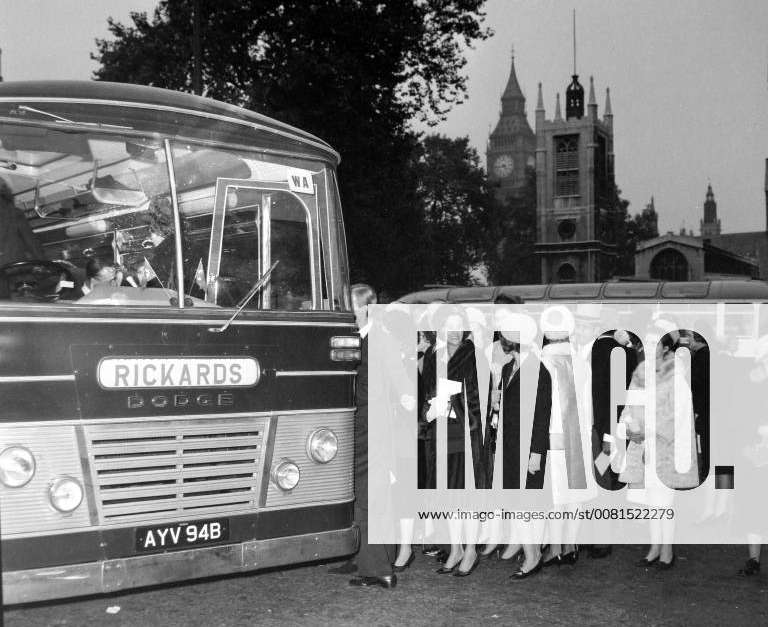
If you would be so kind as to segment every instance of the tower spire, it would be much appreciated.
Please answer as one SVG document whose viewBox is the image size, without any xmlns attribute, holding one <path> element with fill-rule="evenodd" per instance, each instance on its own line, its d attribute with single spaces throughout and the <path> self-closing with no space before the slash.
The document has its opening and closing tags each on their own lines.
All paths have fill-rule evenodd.
<svg viewBox="0 0 768 627">
<path fill-rule="evenodd" d="M 574 7 L 573 12 L 573 75 L 577 75 L 576 52 L 576 12 Z"/>
<path fill-rule="evenodd" d="M 543 126 L 545 119 L 545 112 L 543 99 L 542 84 L 540 81 L 538 84 L 538 89 L 537 104 L 535 112 L 535 125 L 537 129 L 541 128 Z"/>
<path fill-rule="evenodd" d="M 510 72 L 507 83 L 501 98 L 503 107 L 507 107 L 513 101 L 524 101 L 525 99 L 517 78 L 514 61 L 515 57 L 514 49 L 514 45 L 511 46 L 511 63 Z"/>
<path fill-rule="evenodd" d="M 576 25 L 575 8 L 573 14 L 573 70 L 572 81 L 565 91 L 566 107 L 566 120 L 574 119 L 581 119 L 584 115 L 584 90 L 578 80 L 576 60 Z"/>
<path fill-rule="evenodd" d="M 596 121 L 597 119 L 597 105 L 594 87 L 594 81 L 592 76 L 590 76 L 590 84 L 589 91 L 588 106 L 589 116 L 591 120 Z"/>
<path fill-rule="evenodd" d="M 562 117 L 560 100 L 560 96 L 559 91 L 556 95 L 556 104 L 554 118 L 555 121 L 562 121 Z"/>
</svg>

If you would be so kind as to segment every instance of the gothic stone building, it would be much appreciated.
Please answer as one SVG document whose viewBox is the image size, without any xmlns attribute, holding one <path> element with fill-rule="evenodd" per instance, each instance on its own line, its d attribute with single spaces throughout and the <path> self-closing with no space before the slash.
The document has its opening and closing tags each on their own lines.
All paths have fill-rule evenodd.
<svg viewBox="0 0 768 627">
<path fill-rule="evenodd" d="M 546 119 L 541 84 L 539 88 L 536 116 L 537 242 L 536 252 L 540 259 L 542 282 L 589 282 L 602 281 L 612 276 L 616 258 L 616 225 L 613 140 L 613 118 L 609 93 L 607 89 L 603 118 L 599 119 L 593 81 L 590 77 L 589 98 L 585 113 L 583 89 L 575 73 L 566 91 L 565 118 L 562 114 L 558 93 L 554 116 L 551 120 Z"/>
<path fill-rule="evenodd" d="M 516 76 L 513 54 L 510 73 L 505 89 L 501 97 L 501 109 L 498 123 L 490 135 L 486 151 L 488 180 L 495 189 L 495 194 L 498 201 L 505 203 L 510 197 L 519 195 L 526 185 L 526 169 L 535 167 L 535 154 L 536 140 L 526 116 L 525 107 L 525 99 Z"/>
</svg>

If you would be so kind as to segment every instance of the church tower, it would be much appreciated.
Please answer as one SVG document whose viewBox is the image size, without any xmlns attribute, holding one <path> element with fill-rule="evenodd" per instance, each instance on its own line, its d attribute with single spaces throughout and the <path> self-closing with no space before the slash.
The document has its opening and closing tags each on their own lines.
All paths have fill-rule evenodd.
<svg viewBox="0 0 768 627">
<path fill-rule="evenodd" d="M 550 121 L 545 118 L 542 89 L 540 83 L 536 113 L 537 241 L 535 249 L 540 259 L 542 282 L 597 282 L 612 276 L 616 261 L 616 241 L 618 213 L 615 208 L 613 136 L 613 118 L 609 90 L 607 90 L 603 118 L 599 120 L 593 80 L 590 76 L 589 95 L 585 114 L 584 91 L 574 67 L 572 79 L 566 90 L 566 116 L 562 117 L 559 93 L 556 99 L 555 115 Z"/>
<path fill-rule="evenodd" d="M 501 110 L 498 123 L 489 137 L 486 154 L 489 183 L 495 188 L 495 195 L 500 202 L 506 201 L 509 197 L 518 195 L 526 183 L 526 167 L 535 167 L 535 137 L 525 114 L 525 99 L 516 76 L 513 50 L 510 74 L 504 91 L 501 97 Z"/>
<path fill-rule="evenodd" d="M 616 225 L 613 141 L 613 118 L 609 90 L 607 90 L 603 118 L 599 120 L 593 80 L 591 76 L 586 116 L 584 110 L 583 89 L 575 72 L 566 92 L 566 118 L 562 117 L 558 93 L 554 118 L 550 120 L 545 119 L 542 89 L 540 84 L 536 117 L 537 233 L 536 251 L 540 258 L 543 282 L 594 282 L 611 277 L 616 259 Z"/>
<path fill-rule="evenodd" d="M 711 184 L 708 185 L 703 211 L 704 215 L 700 223 L 700 233 L 702 238 L 709 238 L 721 235 L 721 221 L 717 217 L 717 206 Z"/>
</svg>

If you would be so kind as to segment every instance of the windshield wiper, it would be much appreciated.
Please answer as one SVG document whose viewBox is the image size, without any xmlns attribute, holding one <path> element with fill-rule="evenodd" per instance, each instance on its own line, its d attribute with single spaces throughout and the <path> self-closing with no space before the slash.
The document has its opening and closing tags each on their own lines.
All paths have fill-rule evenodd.
<svg viewBox="0 0 768 627">
<path fill-rule="evenodd" d="M 73 121 L 55 114 L 24 105 L 19 105 L 18 109 L 50 117 L 59 121 L 71 124 L 75 123 Z"/>
<path fill-rule="evenodd" d="M 50 112 L 24 105 L 18 105 L 17 109 L 24 111 L 50 117 L 58 122 L 75 125 L 89 126 L 102 128 L 115 128 L 120 129 L 133 130 L 133 127 L 113 124 L 89 122 L 77 122 Z"/>
<path fill-rule="evenodd" d="M 214 333 L 221 333 L 227 330 L 234 320 L 253 298 L 264 285 L 269 281 L 271 274 L 280 261 L 276 259 L 266 271 L 257 281 L 241 301 L 238 305 L 236 310 L 232 316 L 220 327 L 209 327 L 207 331 Z"/>
</svg>

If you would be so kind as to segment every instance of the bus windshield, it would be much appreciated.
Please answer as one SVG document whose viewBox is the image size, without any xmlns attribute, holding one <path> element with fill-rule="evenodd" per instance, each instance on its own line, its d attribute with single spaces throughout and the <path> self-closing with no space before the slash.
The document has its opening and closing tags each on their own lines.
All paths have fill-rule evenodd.
<svg viewBox="0 0 768 627">
<path fill-rule="evenodd" d="M 108 106 L 82 105 L 63 111 L 5 104 L 0 113 L 0 302 L 102 306 L 173 307 L 231 308 L 237 305 L 255 282 L 274 262 L 278 262 L 268 282 L 246 308 L 301 311 L 348 308 L 343 281 L 347 269 L 337 267 L 344 248 L 332 226 L 341 219 L 331 165 L 311 156 L 293 156 L 273 150 L 249 149 L 236 142 L 236 124 L 217 121 L 201 128 L 200 120 L 181 115 L 157 121 L 142 110 L 115 118 Z"/>
</svg>

